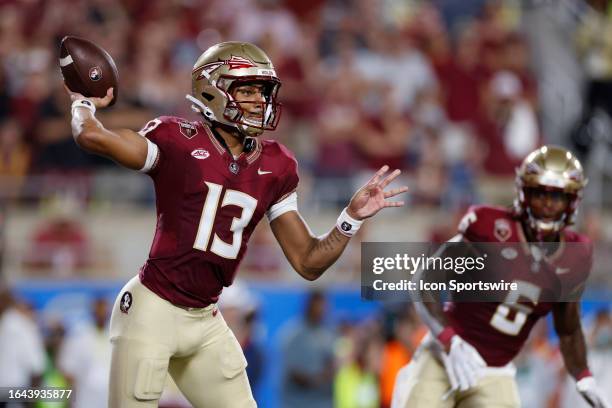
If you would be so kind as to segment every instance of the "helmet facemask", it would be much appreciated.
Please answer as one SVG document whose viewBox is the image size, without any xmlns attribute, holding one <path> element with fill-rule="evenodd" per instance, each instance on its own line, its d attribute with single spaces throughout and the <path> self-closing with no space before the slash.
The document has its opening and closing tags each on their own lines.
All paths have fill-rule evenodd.
<svg viewBox="0 0 612 408">
<path fill-rule="evenodd" d="M 279 122 L 281 110 L 281 105 L 277 100 L 278 89 L 280 88 L 280 81 L 267 78 L 250 77 L 237 79 L 233 78 L 224 77 L 216 84 L 226 93 L 228 100 L 223 115 L 226 120 L 236 124 L 240 131 L 248 136 L 256 136 L 262 133 L 266 130 L 275 130 Z M 237 100 L 232 94 L 236 88 L 250 85 L 261 86 L 264 99 L 262 102 Z M 253 115 L 250 108 L 254 105 L 259 105 L 260 117 Z"/>
<path fill-rule="evenodd" d="M 537 237 L 541 238 L 552 233 L 558 233 L 566 226 L 572 223 L 577 211 L 578 197 L 577 195 L 564 192 L 563 190 L 541 186 L 539 187 L 523 187 L 520 194 L 519 200 L 523 202 L 524 213 L 529 227 L 535 232 Z M 542 217 L 533 206 L 533 196 L 539 194 L 544 194 L 563 195 L 566 202 L 565 208 L 550 217 Z"/>
</svg>

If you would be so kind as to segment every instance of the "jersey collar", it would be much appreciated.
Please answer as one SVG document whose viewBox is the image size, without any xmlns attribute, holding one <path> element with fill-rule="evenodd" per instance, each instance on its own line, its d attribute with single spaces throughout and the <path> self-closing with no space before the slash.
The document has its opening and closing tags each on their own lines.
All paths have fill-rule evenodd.
<svg viewBox="0 0 612 408">
<path fill-rule="evenodd" d="M 209 126 L 205 125 L 204 126 L 207 134 L 212 143 L 221 156 L 227 155 L 228 157 L 232 157 L 228 147 L 222 137 Z M 256 138 L 252 138 L 255 144 L 255 146 L 250 153 L 242 152 L 234 161 L 245 161 L 249 165 L 256 161 L 259 157 L 261 153 L 262 149 L 262 145 Z"/>
</svg>

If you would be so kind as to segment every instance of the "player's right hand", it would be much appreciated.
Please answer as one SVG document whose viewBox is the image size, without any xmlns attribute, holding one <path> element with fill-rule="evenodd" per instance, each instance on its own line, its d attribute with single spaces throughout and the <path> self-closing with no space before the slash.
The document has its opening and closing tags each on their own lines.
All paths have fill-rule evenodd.
<svg viewBox="0 0 612 408">
<path fill-rule="evenodd" d="M 443 355 L 443 363 L 451 384 L 451 389 L 454 390 L 466 391 L 476 385 L 482 374 L 482 370 L 487 364 L 477 350 L 471 345 L 465 341 L 458 335 L 454 335 L 450 342 L 450 348 L 447 354 Z"/>
<path fill-rule="evenodd" d="M 106 94 L 103 98 L 93 97 L 86 97 L 79 93 L 71 91 L 64 82 L 64 87 L 66 91 L 70 97 L 71 101 L 73 102 L 78 99 L 87 99 L 91 101 L 97 109 L 107 107 L 113 99 L 114 90 L 112 87 L 108 89 Z"/>
</svg>

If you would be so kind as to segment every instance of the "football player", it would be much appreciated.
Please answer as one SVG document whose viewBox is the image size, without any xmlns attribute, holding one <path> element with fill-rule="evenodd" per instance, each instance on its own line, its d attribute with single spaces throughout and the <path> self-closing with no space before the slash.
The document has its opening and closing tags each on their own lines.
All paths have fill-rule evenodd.
<svg viewBox="0 0 612 408">
<path fill-rule="evenodd" d="M 602 408 L 607 406 L 587 365 L 585 342 L 580 323 L 579 298 L 592 263 L 592 244 L 588 238 L 567 228 L 573 222 L 586 180 L 580 162 L 566 149 L 554 146 L 544 146 L 529 154 L 517 170 L 516 183 L 517 195 L 513 209 L 488 206 L 477 206 L 470 208 L 459 225 L 459 235 L 450 241 L 465 241 L 463 252 L 470 251 L 480 243 L 496 243 L 499 255 L 487 260 L 486 265 L 494 264 L 505 280 L 517 283 L 518 290 L 509 292 L 504 302 L 439 302 L 439 293 L 419 292 L 415 304 L 420 316 L 430 330 L 411 363 L 401 369 L 396 378 L 392 408 L 453 407 L 470 408 L 521 407 L 514 375 L 513 358 L 519 353 L 536 321 L 552 311 L 555 330 L 559 338 L 559 346 L 567 369 L 576 381 L 577 390 L 592 407 Z M 550 290 L 562 293 L 558 302 L 551 302 Z M 449 243 L 439 254 L 453 252 Z M 419 278 L 424 278 L 427 272 L 422 272 Z"/>
<path fill-rule="evenodd" d="M 198 58 L 192 73 L 192 93 L 186 97 L 202 116 L 202 121 L 192 122 L 174 116 L 163 116 L 149 122 L 138 132 L 125 129 L 107 129 L 95 116 L 96 109 L 106 107 L 114 95 L 111 88 L 104 98 L 86 98 L 67 89 L 72 99 L 72 128 L 76 143 L 86 151 L 108 157 L 125 167 L 147 173 L 153 180 L 156 192 L 157 226 L 149 257 L 140 271 L 121 291 L 113 308 L 110 331 L 113 344 L 109 407 L 157 407 L 168 371 L 192 405 L 199 408 L 256 407 L 245 371 L 246 363 L 242 350 L 215 305 L 223 288 L 231 285 L 253 229 L 265 215 L 278 242 L 293 268 L 306 280 L 316 280 L 341 254 L 364 220 L 384 208 L 401 206 L 404 202 L 387 200 L 405 191 L 407 187 L 385 190 L 401 171 L 383 166 L 352 198 L 332 229 L 323 236 L 315 237 L 298 213 L 296 191 L 298 183 L 297 163 L 292 153 L 279 142 L 257 139 L 265 130 L 275 130 L 281 115 L 277 96 L 281 83 L 268 56 L 256 46 L 248 43 L 226 42 L 211 47 Z"/>
</svg>

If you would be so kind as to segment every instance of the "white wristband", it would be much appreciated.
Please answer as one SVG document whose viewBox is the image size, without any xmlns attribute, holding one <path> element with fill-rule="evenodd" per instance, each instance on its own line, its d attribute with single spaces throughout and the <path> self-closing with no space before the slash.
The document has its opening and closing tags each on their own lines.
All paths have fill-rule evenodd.
<svg viewBox="0 0 612 408">
<path fill-rule="evenodd" d="M 76 99 L 72 104 L 71 108 L 71 112 L 74 116 L 74 109 L 80 107 L 90 110 L 94 115 L 96 111 L 96 108 L 93 102 L 88 99 Z"/>
<path fill-rule="evenodd" d="M 361 226 L 363 222 L 362 220 L 357 220 L 348 215 L 346 207 L 341 213 L 336 222 L 336 227 L 344 236 L 350 237 L 354 235 L 358 231 Z"/>
<path fill-rule="evenodd" d="M 77 99 L 72 103 L 71 110 L 72 118 L 71 123 L 72 133 L 75 140 L 77 140 L 83 129 L 83 125 L 86 119 L 92 118 L 95 113 L 96 109 L 94 103 L 87 99 Z M 83 108 L 86 110 L 80 109 L 76 108 Z"/>
</svg>

